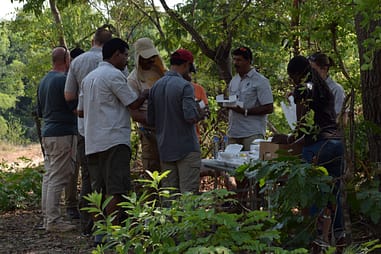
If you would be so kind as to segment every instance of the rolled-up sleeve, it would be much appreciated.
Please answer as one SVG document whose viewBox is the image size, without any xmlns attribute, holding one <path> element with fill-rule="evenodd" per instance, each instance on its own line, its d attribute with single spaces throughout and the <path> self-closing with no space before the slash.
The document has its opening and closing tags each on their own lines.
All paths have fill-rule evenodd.
<svg viewBox="0 0 381 254">
<path fill-rule="evenodd" d="M 150 89 L 149 93 L 147 109 L 147 123 L 150 125 L 154 126 L 155 124 L 155 109 L 153 99 L 154 97 L 153 93 L 154 93 L 153 89 Z"/>
</svg>

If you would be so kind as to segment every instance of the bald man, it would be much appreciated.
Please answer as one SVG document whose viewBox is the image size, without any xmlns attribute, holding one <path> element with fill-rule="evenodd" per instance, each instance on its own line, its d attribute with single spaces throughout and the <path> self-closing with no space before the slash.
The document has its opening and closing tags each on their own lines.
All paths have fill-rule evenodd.
<svg viewBox="0 0 381 254">
<path fill-rule="evenodd" d="M 44 164 L 45 168 L 45 172 L 43 176 L 42 191 L 42 208 L 44 227 L 48 232 L 63 232 L 75 229 L 75 226 L 63 220 L 60 213 L 60 199 L 62 190 L 64 189 L 75 170 L 75 161 L 77 138 L 77 134 L 76 117 L 73 112 L 76 105 L 65 102 L 64 91 L 66 76 L 70 62 L 70 53 L 65 47 L 55 47 L 52 52 L 52 70 L 47 73 L 40 83 L 38 89 L 38 105 L 37 109 L 39 117 L 43 118 L 44 122 L 42 129 L 42 142 L 45 152 Z"/>
</svg>

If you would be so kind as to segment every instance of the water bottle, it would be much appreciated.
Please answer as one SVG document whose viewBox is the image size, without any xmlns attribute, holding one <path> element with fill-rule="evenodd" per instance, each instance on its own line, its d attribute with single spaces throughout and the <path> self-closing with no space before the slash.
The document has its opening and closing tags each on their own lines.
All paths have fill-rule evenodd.
<svg viewBox="0 0 381 254">
<path fill-rule="evenodd" d="M 252 158 L 256 160 L 259 159 L 259 144 L 253 141 L 250 146 L 250 153 L 249 151 L 251 158 Z"/>
<path fill-rule="evenodd" d="M 217 159 L 218 158 L 219 148 L 219 138 L 218 136 L 214 136 L 213 139 L 213 153 L 214 159 Z"/>
</svg>

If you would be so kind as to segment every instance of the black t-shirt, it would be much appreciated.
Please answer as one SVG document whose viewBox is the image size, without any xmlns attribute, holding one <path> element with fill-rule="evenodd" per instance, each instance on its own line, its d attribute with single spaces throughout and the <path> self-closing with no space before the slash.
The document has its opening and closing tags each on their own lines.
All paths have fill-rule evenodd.
<svg viewBox="0 0 381 254">
<path fill-rule="evenodd" d="M 310 82 L 305 83 L 297 85 L 294 92 L 295 103 L 300 104 L 304 104 L 307 110 L 314 110 L 314 126 L 317 127 L 317 131 L 312 134 L 306 134 L 305 139 L 305 144 L 309 145 L 323 139 L 334 139 L 341 138 L 342 134 L 338 131 L 338 127 L 336 121 L 336 115 L 334 107 L 334 97 L 328 86 L 325 84 L 321 84 L 317 85 Z"/>
<path fill-rule="evenodd" d="M 42 137 L 50 137 L 72 135 L 77 135 L 77 118 L 66 102 L 64 96 L 64 90 L 66 78 L 66 74 L 55 71 L 51 71 L 41 80 L 38 90 L 38 108 L 39 116 L 43 117 L 44 124 L 42 130 Z"/>
</svg>

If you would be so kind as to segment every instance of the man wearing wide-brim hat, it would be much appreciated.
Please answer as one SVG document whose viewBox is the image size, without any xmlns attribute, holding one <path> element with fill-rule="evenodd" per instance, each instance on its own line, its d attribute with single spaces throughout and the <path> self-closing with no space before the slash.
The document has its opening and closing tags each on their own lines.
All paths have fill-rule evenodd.
<svg viewBox="0 0 381 254">
<path fill-rule="evenodd" d="M 128 85 L 139 95 L 144 92 L 144 90 L 150 89 L 157 80 L 163 76 L 166 70 L 165 66 L 158 52 L 151 39 L 147 38 L 140 38 L 134 43 L 135 57 L 135 67 L 128 77 Z M 131 116 L 134 121 L 137 122 L 140 136 L 142 151 L 142 161 L 144 170 L 155 171 L 160 171 L 160 162 L 155 133 L 155 129 L 147 125 L 146 117 L 147 113 L 147 101 L 137 110 L 130 111 Z"/>
</svg>

